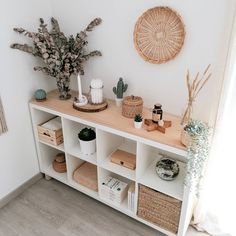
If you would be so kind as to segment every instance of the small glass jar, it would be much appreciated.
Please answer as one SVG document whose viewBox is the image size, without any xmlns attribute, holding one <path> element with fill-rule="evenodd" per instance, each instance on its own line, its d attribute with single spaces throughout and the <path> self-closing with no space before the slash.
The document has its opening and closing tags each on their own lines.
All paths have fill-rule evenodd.
<svg viewBox="0 0 236 236">
<path fill-rule="evenodd" d="M 161 119 L 162 121 L 163 112 L 162 108 L 161 110 L 162 105 L 158 103 L 157 102 L 154 106 L 152 113 L 152 120 L 154 123 L 158 123 Z"/>
<path fill-rule="evenodd" d="M 93 79 L 91 82 L 90 89 L 91 103 L 94 104 L 99 104 L 103 103 L 104 98 L 103 97 L 103 84 L 102 80 L 98 79 Z"/>
</svg>

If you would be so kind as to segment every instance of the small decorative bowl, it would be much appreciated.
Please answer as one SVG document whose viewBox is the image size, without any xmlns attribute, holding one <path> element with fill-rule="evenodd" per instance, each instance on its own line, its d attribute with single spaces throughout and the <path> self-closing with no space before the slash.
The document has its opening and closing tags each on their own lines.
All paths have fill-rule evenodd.
<svg viewBox="0 0 236 236">
<path fill-rule="evenodd" d="M 164 157 L 157 162 L 156 167 L 156 171 L 159 177 L 164 180 L 170 181 L 175 179 L 179 173 L 179 166 L 177 162 L 175 160 Z"/>
</svg>

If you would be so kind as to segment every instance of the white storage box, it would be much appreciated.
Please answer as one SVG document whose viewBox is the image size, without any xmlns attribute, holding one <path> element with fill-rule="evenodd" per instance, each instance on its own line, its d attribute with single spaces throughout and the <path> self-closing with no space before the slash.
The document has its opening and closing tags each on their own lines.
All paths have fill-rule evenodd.
<svg viewBox="0 0 236 236">
<path fill-rule="evenodd" d="M 109 176 L 102 182 L 101 189 L 101 197 L 109 200 L 115 203 L 117 203 L 119 204 L 126 198 L 128 190 L 128 184 L 117 179 Z"/>
</svg>

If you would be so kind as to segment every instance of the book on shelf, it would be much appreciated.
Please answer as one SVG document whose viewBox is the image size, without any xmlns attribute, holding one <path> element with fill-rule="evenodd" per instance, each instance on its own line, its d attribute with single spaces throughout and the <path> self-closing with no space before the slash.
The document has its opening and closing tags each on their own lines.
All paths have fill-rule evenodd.
<svg viewBox="0 0 236 236">
<path fill-rule="evenodd" d="M 126 198 L 128 189 L 128 184 L 117 179 L 109 176 L 102 182 L 101 189 L 101 197 L 109 200 L 115 203 L 119 204 Z"/>
<path fill-rule="evenodd" d="M 135 182 L 132 182 L 129 187 L 128 192 L 128 209 L 132 211 L 134 211 L 135 201 Z"/>
</svg>

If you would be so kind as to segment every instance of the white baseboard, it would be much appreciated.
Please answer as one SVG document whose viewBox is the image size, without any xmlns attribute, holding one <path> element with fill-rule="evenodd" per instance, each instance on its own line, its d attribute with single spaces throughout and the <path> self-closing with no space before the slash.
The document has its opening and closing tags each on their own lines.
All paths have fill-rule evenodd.
<svg viewBox="0 0 236 236">
<path fill-rule="evenodd" d="M 16 197 L 23 192 L 28 188 L 35 183 L 40 179 L 43 177 L 42 173 L 39 173 L 37 174 L 27 181 L 20 186 L 16 189 L 1 199 L 0 200 L 0 208 L 2 208 L 4 206 Z"/>
</svg>

